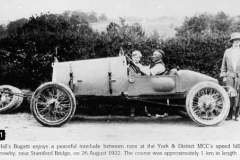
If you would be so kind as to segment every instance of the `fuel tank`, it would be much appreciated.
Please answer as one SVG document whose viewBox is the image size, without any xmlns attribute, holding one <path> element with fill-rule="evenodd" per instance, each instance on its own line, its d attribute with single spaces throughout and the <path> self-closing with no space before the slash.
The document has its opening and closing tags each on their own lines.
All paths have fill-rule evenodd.
<svg viewBox="0 0 240 160">
<path fill-rule="evenodd" d="M 121 93 L 127 91 L 128 84 L 127 69 L 126 59 L 123 55 L 118 57 L 102 58 L 86 60 L 63 62 L 54 63 L 52 80 L 55 81 L 60 82 L 64 84 L 69 85 L 70 78 L 70 74 L 72 71 L 74 82 L 74 86 L 73 93 L 76 95 L 93 95 L 100 96 L 121 95 Z"/>
</svg>

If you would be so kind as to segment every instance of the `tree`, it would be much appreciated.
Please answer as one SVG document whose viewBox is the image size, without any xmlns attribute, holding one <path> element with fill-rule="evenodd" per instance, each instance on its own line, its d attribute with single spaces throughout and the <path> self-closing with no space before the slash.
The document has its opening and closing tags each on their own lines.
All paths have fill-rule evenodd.
<svg viewBox="0 0 240 160">
<path fill-rule="evenodd" d="M 152 34 L 149 35 L 149 38 L 154 40 L 158 40 L 160 37 L 159 32 L 156 30 L 155 29 L 152 33 Z"/>
<path fill-rule="evenodd" d="M 185 21 L 178 31 L 178 36 L 163 40 L 155 30 L 152 35 L 146 35 L 143 28 L 139 23 L 131 24 L 127 23 L 124 18 L 120 18 L 119 23 L 110 22 L 106 32 L 102 32 L 94 31 L 89 25 L 89 15 L 80 11 L 71 12 L 66 10 L 62 15 L 48 13 L 37 16 L 33 16 L 23 25 L 17 28 L 14 33 L 6 36 L 0 39 L 0 73 L 1 71 L 0 83 L 6 83 L 20 87 L 35 88 L 44 82 L 51 80 L 52 69 L 51 64 L 55 55 L 60 61 L 70 61 L 82 59 L 117 56 L 121 46 L 127 55 L 136 50 L 140 50 L 143 56 L 141 64 L 145 65 L 149 64 L 149 57 L 155 49 L 163 49 L 166 54 L 164 61 L 169 69 L 178 66 L 183 69 L 189 69 L 213 76 L 218 79 L 218 75 L 224 50 L 228 47 L 229 34 L 224 34 L 228 31 L 227 27 L 219 32 L 218 27 L 212 28 L 211 23 L 216 22 L 216 26 L 225 25 L 226 21 L 232 18 L 221 14 L 217 15 L 219 16 L 204 14 L 184 19 Z M 230 27 L 231 30 L 236 29 L 240 23 L 239 17 L 234 19 Z M 6 32 L 8 30 L 2 26 L 0 31 Z M 212 34 L 212 29 L 217 32 Z M 224 32 L 223 35 L 218 33 Z M 58 52 L 56 55 L 56 47 Z"/>
<path fill-rule="evenodd" d="M 107 21 L 108 19 L 106 15 L 107 14 L 101 14 L 99 17 L 99 21 Z"/>
<path fill-rule="evenodd" d="M 151 54 L 152 54 L 152 50 L 155 49 L 160 48 L 160 45 L 156 39 L 152 39 L 146 36 L 144 31 L 141 25 L 137 23 L 129 25 L 124 18 L 120 18 L 120 23 L 115 23 L 111 22 L 107 27 L 107 32 L 106 36 L 109 41 L 111 50 L 114 53 L 118 53 L 118 52 L 121 46 L 122 47 L 126 53 L 130 53 L 135 50 L 140 50 L 143 55 L 142 62 L 144 64 L 148 64 L 150 59 L 146 58 Z"/>
<path fill-rule="evenodd" d="M 29 21 L 25 18 L 21 18 L 23 19 L 19 19 L 15 21 L 13 21 L 8 24 L 6 28 L 7 28 L 8 35 L 12 35 L 16 34 L 18 28 L 20 28 Z"/>
<path fill-rule="evenodd" d="M 235 20 L 223 12 L 220 12 L 215 15 L 206 14 L 206 13 L 198 15 L 196 15 L 192 17 L 187 17 L 184 21 L 182 26 L 176 28 L 177 34 L 175 35 L 180 36 L 186 36 L 194 34 L 202 35 L 211 34 L 230 34 L 230 33 L 233 28 L 232 28 L 234 21 Z"/>
<path fill-rule="evenodd" d="M 5 38 L 7 35 L 7 30 L 5 26 L 4 25 L 0 25 L 0 39 Z"/>
<path fill-rule="evenodd" d="M 19 85 L 24 85 L 28 84 L 30 88 L 34 88 L 42 83 L 51 79 L 51 75 L 52 71 L 51 64 L 55 55 L 55 48 L 57 47 L 59 52 L 58 55 L 59 59 L 62 61 L 74 60 L 82 58 L 88 58 L 88 55 L 83 54 L 82 51 L 85 53 L 93 48 L 89 46 L 92 45 L 91 40 L 94 38 L 90 35 L 93 33 L 91 27 L 86 23 L 82 24 L 77 17 L 72 16 L 70 21 L 65 18 L 64 16 L 55 14 L 42 14 L 39 16 L 32 16 L 22 27 L 18 27 L 14 34 L 7 35 L 9 37 L 3 38 L 0 42 L 0 54 L 2 54 L 1 60 L 8 66 L 8 70 L 3 70 L 2 74 L 6 74 L 5 79 L 12 79 L 7 82 Z M 16 78 L 18 79 L 16 82 Z"/>
<path fill-rule="evenodd" d="M 71 19 L 73 20 L 73 19 L 79 23 L 82 23 L 80 24 L 85 23 L 89 23 L 89 21 L 88 14 L 83 12 L 79 10 L 75 10 L 77 11 L 73 11 L 71 15 Z"/>
<path fill-rule="evenodd" d="M 240 30 L 240 16 L 238 16 L 234 18 L 232 24 L 231 28 L 231 32 L 239 32 Z"/>
<path fill-rule="evenodd" d="M 89 22 L 92 23 L 98 22 L 97 14 L 96 13 L 92 11 L 89 15 Z"/>
<path fill-rule="evenodd" d="M 192 17 L 189 17 L 185 18 L 185 19 L 182 26 L 176 28 L 177 34 L 179 36 L 195 34 L 201 34 L 205 32 L 209 29 L 209 24 L 211 19 L 211 15 L 205 13 L 205 14 L 196 15 Z"/>
<path fill-rule="evenodd" d="M 64 18 L 69 19 L 71 15 L 71 11 L 69 10 L 68 10 L 64 11 L 64 13 L 62 15 Z"/>
<path fill-rule="evenodd" d="M 212 19 L 210 25 L 211 31 L 214 33 L 225 33 L 229 34 L 233 21 L 233 19 L 229 16 L 223 12 L 220 12 L 216 14 Z"/>
</svg>

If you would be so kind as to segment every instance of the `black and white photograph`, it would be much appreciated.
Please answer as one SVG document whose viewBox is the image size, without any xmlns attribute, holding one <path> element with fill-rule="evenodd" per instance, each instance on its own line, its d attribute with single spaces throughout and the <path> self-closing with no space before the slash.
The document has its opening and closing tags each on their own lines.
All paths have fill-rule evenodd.
<svg viewBox="0 0 240 160">
<path fill-rule="evenodd" d="M 39 159 L 96 159 L 101 160 L 124 159 L 149 160 L 160 159 L 173 160 L 202 159 L 206 160 L 211 159 L 236 160 L 240 158 L 240 58 L 240 0 L 235 0 L 0 0 L 0 160 Z"/>
</svg>

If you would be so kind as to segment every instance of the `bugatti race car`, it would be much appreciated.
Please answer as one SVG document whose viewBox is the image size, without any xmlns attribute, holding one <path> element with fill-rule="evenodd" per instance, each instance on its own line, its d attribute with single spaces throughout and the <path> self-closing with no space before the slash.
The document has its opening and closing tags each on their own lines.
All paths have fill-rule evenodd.
<svg viewBox="0 0 240 160">
<path fill-rule="evenodd" d="M 157 102 L 164 99 L 168 101 L 167 105 L 171 106 L 171 99 L 184 99 L 186 103 L 185 103 L 184 107 L 174 107 L 181 113 L 189 117 L 200 126 L 209 126 L 216 125 L 225 120 L 229 112 L 230 104 L 229 96 L 234 96 L 234 92 L 227 87 L 223 87 L 219 85 L 218 80 L 203 74 L 188 70 L 173 70 L 163 75 L 149 76 L 138 75 L 134 76 L 128 74 L 128 68 L 130 64 L 137 69 L 126 54 L 116 57 L 102 58 L 86 60 L 82 60 L 63 62 L 55 62 L 53 68 L 52 81 L 45 83 L 38 87 L 32 96 L 31 101 L 31 110 L 37 121 L 46 126 L 60 126 L 68 122 L 74 115 L 76 108 L 76 96 L 81 104 L 81 98 L 87 98 L 99 97 L 102 99 L 121 99 L 150 102 Z"/>
</svg>

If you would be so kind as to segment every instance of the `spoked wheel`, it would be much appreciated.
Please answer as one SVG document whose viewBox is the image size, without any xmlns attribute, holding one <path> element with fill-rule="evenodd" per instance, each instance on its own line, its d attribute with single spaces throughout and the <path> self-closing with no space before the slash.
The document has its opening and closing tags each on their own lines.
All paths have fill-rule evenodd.
<svg viewBox="0 0 240 160">
<path fill-rule="evenodd" d="M 230 101 L 228 95 L 224 89 L 219 85 L 215 83 L 209 82 L 203 82 L 194 86 L 189 92 L 187 96 L 186 103 L 187 110 L 188 114 L 193 121 L 202 126 L 209 126 L 216 125 L 220 123 L 225 120 L 229 112 L 230 106 Z"/>
<path fill-rule="evenodd" d="M 76 102 L 75 97 L 71 90 L 66 85 L 59 83 L 54 82 L 50 82 L 42 85 L 35 91 L 32 97 L 31 102 L 31 110 L 33 114 L 37 121 L 46 126 L 60 126 L 68 122 L 73 116 L 75 112 L 76 108 Z"/>
<path fill-rule="evenodd" d="M 18 96 L 13 95 L 12 93 L 14 93 L 15 89 L 13 86 L 7 85 L 4 85 L 0 86 L 0 113 L 4 113 L 12 111 L 16 106 L 18 103 Z"/>
<path fill-rule="evenodd" d="M 22 97 L 23 94 L 21 90 L 15 87 L 13 87 L 14 89 L 14 93 L 17 93 L 19 95 L 14 95 L 18 98 L 17 99 L 16 103 L 13 109 L 18 109 L 16 108 L 20 107 L 21 103 L 22 105 L 23 99 L 23 95 Z"/>
</svg>

